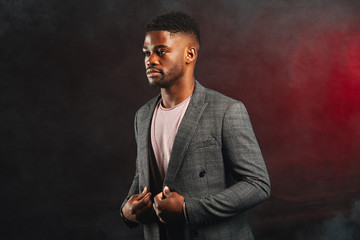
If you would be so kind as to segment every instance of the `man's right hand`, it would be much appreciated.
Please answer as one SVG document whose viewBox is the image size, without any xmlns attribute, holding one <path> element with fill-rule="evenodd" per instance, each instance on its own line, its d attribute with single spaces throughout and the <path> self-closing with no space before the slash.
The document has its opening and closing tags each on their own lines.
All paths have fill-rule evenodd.
<svg viewBox="0 0 360 240">
<path fill-rule="evenodd" d="M 129 221 L 136 223 L 143 223 L 143 224 L 155 222 L 157 219 L 157 217 L 153 208 L 153 203 L 151 199 L 151 193 L 147 191 L 147 187 L 145 187 L 142 193 L 138 194 L 135 194 L 131 196 L 122 209 L 122 213 L 125 218 Z"/>
</svg>

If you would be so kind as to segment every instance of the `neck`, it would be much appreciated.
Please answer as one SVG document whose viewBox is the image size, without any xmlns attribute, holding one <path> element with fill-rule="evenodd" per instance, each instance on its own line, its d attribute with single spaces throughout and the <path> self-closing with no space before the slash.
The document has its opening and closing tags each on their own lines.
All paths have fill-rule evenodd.
<svg viewBox="0 0 360 240">
<path fill-rule="evenodd" d="M 174 84 L 171 86 L 167 88 L 161 88 L 162 102 L 165 108 L 171 108 L 187 99 L 193 92 L 195 85 L 195 80 L 194 76 L 193 76 L 186 81 L 178 81 Z"/>
</svg>

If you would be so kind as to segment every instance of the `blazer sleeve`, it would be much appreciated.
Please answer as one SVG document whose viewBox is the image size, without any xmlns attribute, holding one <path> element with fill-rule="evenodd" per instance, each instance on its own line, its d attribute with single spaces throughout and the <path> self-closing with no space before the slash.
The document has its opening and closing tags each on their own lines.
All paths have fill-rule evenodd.
<svg viewBox="0 0 360 240">
<path fill-rule="evenodd" d="M 135 194 L 139 193 L 139 182 L 138 165 L 138 161 L 136 158 L 136 166 L 135 175 L 133 179 L 132 184 L 127 195 L 127 196 L 123 202 L 120 208 L 120 215 L 122 210 L 122 209 L 130 197 Z M 137 132 L 137 114 L 136 114 L 134 122 L 135 135 L 135 139 L 137 143 L 138 130 Z M 129 226 L 126 222 L 125 222 L 129 227 L 133 227 L 134 225 Z"/>
<path fill-rule="evenodd" d="M 241 213 L 253 207 L 269 198 L 270 194 L 270 182 L 266 167 L 259 147 L 251 125 L 249 117 L 245 107 L 240 101 L 229 105 L 223 117 L 222 130 L 222 153 L 225 164 L 230 168 L 230 172 L 236 183 L 217 194 L 201 198 L 185 198 L 188 221 L 192 224 L 204 224 L 230 217 Z"/>
</svg>

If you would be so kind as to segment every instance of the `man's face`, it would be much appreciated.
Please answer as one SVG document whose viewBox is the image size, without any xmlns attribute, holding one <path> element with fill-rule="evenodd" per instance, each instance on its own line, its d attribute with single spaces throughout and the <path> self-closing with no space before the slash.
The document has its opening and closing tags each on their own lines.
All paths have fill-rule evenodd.
<svg viewBox="0 0 360 240">
<path fill-rule="evenodd" d="M 169 87 L 184 75 L 185 67 L 185 58 L 186 48 L 185 48 L 183 36 L 176 34 L 172 34 L 166 31 L 151 31 L 145 34 L 145 38 L 144 45 L 142 49 L 145 57 L 144 62 L 145 60 L 146 74 L 148 79 L 151 86 L 155 86 L 163 88 Z"/>
</svg>

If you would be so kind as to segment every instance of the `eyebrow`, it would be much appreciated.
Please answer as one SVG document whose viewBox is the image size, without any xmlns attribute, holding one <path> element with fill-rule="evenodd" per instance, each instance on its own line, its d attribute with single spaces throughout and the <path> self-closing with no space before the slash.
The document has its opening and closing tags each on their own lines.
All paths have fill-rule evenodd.
<svg viewBox="0 0 360 240">
<path fill-rule="evenodd" d="M 153 47 L 156 49 L 157 48 L 169 48 L 169 46 L 165 45 L 157 45 Z M 142 49 L 145 50 L 149 48 L 147 46 L 143 46 Z"/>
</svg>

